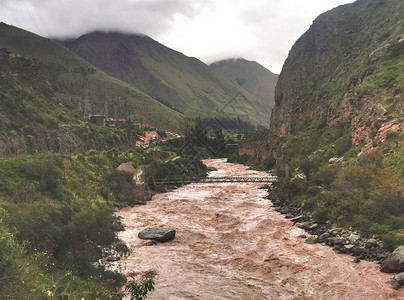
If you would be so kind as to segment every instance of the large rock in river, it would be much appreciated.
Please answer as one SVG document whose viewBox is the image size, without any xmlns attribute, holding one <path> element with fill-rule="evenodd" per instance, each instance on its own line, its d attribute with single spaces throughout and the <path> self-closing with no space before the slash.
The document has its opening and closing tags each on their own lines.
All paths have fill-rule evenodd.
<svg viewBox="0 0 404 300">
<path fill-rule="evenodd" d="M 166 228 L 160 227 L 162 228 L 146 228 L 140 232 L 139 231 L 138 237 L 142 239 L 149 240 L 154 240 L 160 242 L 167 242 L 175 238 L 176 230 L 173 228 Z"/>
<path fill-rule="evenodd" d="M 404 272 L 404 246 L 400 246 L 383 261 L 381 265 L 380 270 L 381 272 L 390 273 L 397 273 Z"/>
</svg>

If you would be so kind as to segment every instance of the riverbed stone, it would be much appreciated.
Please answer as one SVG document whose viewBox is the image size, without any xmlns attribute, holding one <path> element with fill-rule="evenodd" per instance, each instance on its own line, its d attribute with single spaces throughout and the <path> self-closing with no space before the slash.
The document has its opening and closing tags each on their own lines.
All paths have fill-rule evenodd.
<svg viewBox="0 0 404 300">
<path fill-rule="evenodd" d="M 313 224 L 309 226 L 308 229 L 311 230 L 316 229 L 318 226 L 318 224 Z"/>
<path fill-rule="evenodd" d="M 345 244 L 345 239 L 341 237 L 331 237 L 333 238 L 329 238 L 328 240 L 331 244 L 332 245 L 341 245 Z"/>
<path fill-rule="evenodd" d="M 357 257 L 351 262 L 355 263 L 359 263 L 361 260 Z"/>
<path fill-rule="evenodd" d="M 140 232 L 139 231 L 138 237 L 142 239 L 149 240 L 154 240 L 158 242 L 167 242 L 175 238 L 176 230 L 173 228 L 165 228 L 161 227 L 157 228 L 152 228 L 148 227 L 150 228 L 146 228 Z"/>
<path fill-rule="evenodd" d="M 356 234 L 351 234 L 348 239 L 349 239 L 350 243 L 354 243 L 360 239 L 360 235 Z"/>
<path fill-rule="evenodd" d="M 330 234 L 326 232 L 322 234 L 321 234 L 318 239 L 321 241 L 326 241 L 329 237 L 330 239 Z"/>
<path fill-rule="evenodd" d="M 399 273 L 404 272 L 404 246 L 400 246 L 383 261 L 380 268 L 380 271 L 386 273 Z"/>
<path fill-rule="evenodd" d="M 395 275 L 393 279 L 402 287 L 404 287 L 404 272 L 402 272 L 400 273 Z"/>
<path fill-rule="evenodd" d="M 377 240 L 372 238 L 372 239 L 367 240 L 365 243 L 365 247 L 368 248 L 376 247 L 378 246 L 378 242 Z"/>
<path fill-rule="evenodd" d="M 355 255 L 359 255 L 365 252 L 365 248 L 363 247 L 357 247 L 353 248 L 353 251 Z"/>
<path fill-rule="evenodd" d="M 300 221 L 304 219 L 304 216 L 303 215 L 299 215 L 299 216 L 294 217 L 290 219 L 291 221 L 296 222 Z"/>
<path fill-rule="evenodd" d="M 305 243 L 310 244 L 315 244 L 316 242 L 316 238 L 314 237 L 310 237 L 306 239 Z"/>
<path fill-rule="evenodd" d="M 402 287 L 393 279 L 391 279 L 385 282 L 385 283 L 391 287 L 396 290 L 400 289 Z"/>
<path fill-rule="evenodd" d="M 350 244 L 343 246 L 346 248 L 344 249 L 350 250 L 355 247 L 354 245 Z"/>
</svg>

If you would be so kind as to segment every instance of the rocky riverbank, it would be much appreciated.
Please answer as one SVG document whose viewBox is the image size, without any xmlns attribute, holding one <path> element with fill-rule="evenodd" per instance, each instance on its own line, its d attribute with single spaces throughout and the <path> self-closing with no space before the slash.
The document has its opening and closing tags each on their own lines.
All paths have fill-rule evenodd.
<svg viewBox="0 0 404 300">
<path fill-rule="evenodd" d="M 325 246 L 329 246 L 340 254 L 347 254 L 354 257 L 353 262 L 358 263 L 361 259 L 379 264 L 391 253 L 384 246 L 380 240 L 373 238 L 363 238 L 359 232 L 351 230 L 333 227 L 331 221 L 320 222 L 315 220 L 300 208 L 290 203 L 274 199 L 270 196 L 273 190 L 270 186 L 268 189 L 269 195 L 265 198 L 272 202 L 276 211 L 284 215 L 293 222 L 300 228 L 304 229 L 311 236 L 301 235 L 301 237 L 306 239 L 306 243 L 312 244 L 319 243 Z"/>
</svg>

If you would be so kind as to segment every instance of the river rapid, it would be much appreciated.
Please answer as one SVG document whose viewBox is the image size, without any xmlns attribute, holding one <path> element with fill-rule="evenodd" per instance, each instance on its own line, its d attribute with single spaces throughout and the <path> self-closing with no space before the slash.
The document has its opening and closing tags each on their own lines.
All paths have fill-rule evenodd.
<svg viewBox="0 0 404 300">
<path fill-rule="evenodd" d="M 392 275 L 379 272 L 377 264 L 363 261 L 357 264 L 352 263 L 353 257 L 337 254 L 329 247 L 318 244 L 308 245 L 298 235 L 307 234 L 274 210 L 270 201 L 264 199 L 267 193 L 265 189 L 258 189 L 263 184 L 251 183 L 219 183 L 212 184 L 197 183 L 187 185 L 173 191 L 156 195 L 146 205 L 122 209 L 118 214 L 126 225 L 126 230 L 119 235 L 132 251 L 131 255 L 123 259 L 125 272 L 154 270 L 158 273 L 155 279 L 155 290 L 149 294 L 148 299 L 336 299 L 404 299 L 404 289 L 396 291 L 384 284 Z M 218 168 L 209 176 L 266 176 L 265 172 L 249 170 L 243 165 L 226 163 L 224 159 L 204 160 L 206 165 Z M 174 227 L 178 231 L 173 241 L 152 246 L 137 237 L 138 232 L 145 228 L 155 226 Z"/>
</svg>

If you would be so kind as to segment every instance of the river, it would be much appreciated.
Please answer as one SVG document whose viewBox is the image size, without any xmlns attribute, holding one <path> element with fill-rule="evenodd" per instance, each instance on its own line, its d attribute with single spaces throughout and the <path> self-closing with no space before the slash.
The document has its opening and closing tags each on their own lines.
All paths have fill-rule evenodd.
<svg viewBox="0 0 404 300">
<path fill-rule="evenodd" d="M 155 279 L 155 290 L 149 294 L 149 299 L 305 299 L 404 299 L 404 290 L 395 291 L 384 283 L 393 275 L 380 273 L 377 264 L 363 261 L 357 264 L 352 263 L 353 257 L 337 254 L 329 247 L 318 244 L 308 245 L 298 235 L 307 234 L 274 210 L 270 201 L 264 199 L 267 193 L 265 189 L 259 189 L 260 183 L 219 183 L 212 184 L 197 183 L 187 185 L 173 191 L 156 195 L 146 205 L 122 209 L 119 213 L 127 228 L 120 236 L 132 250 L 131 255 L 123 260 L 127 272 L 154 270 L 158 273 Z M 144 228 L 154 226 L 176 227 L 177 234 L 173 241 L 152 246 L 137 237 L 137 233 Z M 225 159 L 205 160 L 208 166 L 216 167 L 218 171 L 211 172 L 209 176 L 266 176 L 263 172 L 249 170 L 243 165 L 225 163 Z"/>
</svg>

